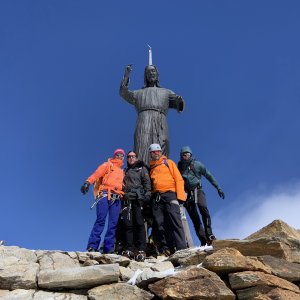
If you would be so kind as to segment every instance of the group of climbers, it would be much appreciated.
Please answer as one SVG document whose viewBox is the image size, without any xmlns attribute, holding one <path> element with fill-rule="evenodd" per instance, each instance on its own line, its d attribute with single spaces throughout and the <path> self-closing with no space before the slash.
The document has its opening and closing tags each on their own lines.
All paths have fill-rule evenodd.
<svg viewBox="0 0 300 300">
<path fill-rule="evenodd" d="M 182 147 L 178 164 L 162 154 L 162 150 L 159 144 L 151 144 L 149 148 L 150 158 L 150 167 L 138 159 L 135 152 L 129 151 L 127 155 L 127 166 L 123 172 L 122 167 L 126 152 L 122 149 L 115 150 L 113 157 L 99 166 L 95 172 L 87 179 L 81 188 L 83 194 L 87 193 L 91 184 L 93 183 L 97 217 L 88 241 L 87 251 L 98 251 L 107 215 L 108 215 L 107 229 L 104 239 L 103 253 L 115 253 L 116 236 L 117 226 L 119 232 L 117 238 L 122 245 L 122 255 L 138 261 L 144 261 L 147 250 L 147 237 L 148 232 L 145 228 L 146 211 L 150 212 L 153 219 L 151 226 L 152 230 L 151 237 L 159 253 L 166 256 L 187 247 L 186 239 L 181 219 L 180 204 L 184 205 L 192 221 L 201 245 L 210 244 L 216 238 L 212 232 L 210 215 L 206 203 L 205 195 L 202 189 L 201 176 L 205 177 L 217 190 L 220 197 L 224 199 L 225 195 L 218 185 L 215 179 L 202 163 L 192 158 L 192 150 L 188 147 Z M 197 206 L 202 217 L 203 226 L 200 219 Z"/>
</svg>

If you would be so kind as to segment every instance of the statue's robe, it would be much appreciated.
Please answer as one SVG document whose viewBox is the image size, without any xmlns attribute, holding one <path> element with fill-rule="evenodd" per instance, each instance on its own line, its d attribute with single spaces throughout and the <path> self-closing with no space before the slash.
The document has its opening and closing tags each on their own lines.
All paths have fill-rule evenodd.
<svg viewBox="0 0 300 300">
<path fill-rule="evenodd" d="M 171 90 L 159 87 L 148 87 L 141 89 L 132 91 L 128 90 L 128 86 L 121 83 L 120 92 L 121 97 L 134 106 L 138 114 L 134 136 L 134 151 L 139 159 L 147 163 L 149 162 L 149 158 L 148 149 L 151 144 L 156 143 L 161 146 L 163 155 L 169 157 L 169 150 L 168 127 L 166 116 L 169 108 L 173 108 L 173 106 L 169 104 L 169 96 L 175 93 Z"/>
</svg>

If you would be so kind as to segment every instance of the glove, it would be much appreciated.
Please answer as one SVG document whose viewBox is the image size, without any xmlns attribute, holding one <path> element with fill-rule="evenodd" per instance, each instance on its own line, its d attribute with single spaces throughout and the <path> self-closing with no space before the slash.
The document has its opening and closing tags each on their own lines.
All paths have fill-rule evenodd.
<svg viewBox="0 0 300 300">
<path fill-rule="evenodd" d="M 144 197 L 144 201 L 143 199 L 144 204 L 149 204 L 151 199 L 151 193 L 149 192 L 147 192 Z"/>
<path fill-rule="evenodd" d="M 81 192 L 83 195 L 87 193 L 89 189 L 90 183 L 89 182 L 85 182 L 82 186 L 80 190 L 81 190 Z"/>
<path fill-rule="evenodd" d="M 217 189 L 219 190 L 217 190 L 220 197 L 223 199 L 225 198 L 225 195 L 223 191 L 219 188 Z"/>
<path fill-rule="evenodd" d="M 186 201 L 180 200 L 178 198 L 178 202 L 180 206 L 185 206 L 183 205 L 187 202 Z"/>
</svg>

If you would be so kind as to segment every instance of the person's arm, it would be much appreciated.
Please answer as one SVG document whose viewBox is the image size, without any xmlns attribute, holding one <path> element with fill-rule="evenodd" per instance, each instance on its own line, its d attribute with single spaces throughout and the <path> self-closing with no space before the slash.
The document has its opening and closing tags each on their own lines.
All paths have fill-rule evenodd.
<svg viewBox="0 0 300 300">
<path fill-rule="evenodd" d="M 177 200 L 185 201 L 186 199 L 186 195 L 184 189 L 184 181 L 176 165 L 173 161 L 168 159 L 169 160 L 167 160 L 170 171 L 175 181 L 176 187 Z"/>
<path fill-rule="evenodd" d="M 142 182 L 143 188 L 145 192 L 145 197 L 149 198 L 150 200 L 151 192 L 151 181 L 150 177 L 149 172 L 145 166 L 143 167 L 142 168 Z"/>
<path fill-rule="evenodd" d="M 129 81 L 129 76 L 132 70 L 132 65 L 130 64 L 125 67 L 125 70 L 123 78 L 121 82 L 119 93 L 121 97 L 129 103 L 134 105 L 136 100 L 135 101 L 134 93 L 128 89 Z"/>
<path fill-rule="evenodd" d="M 212 174 L 205 166 L 205 165 L 199 162 L 198 161 L 200 170 L 201 175 L 203 175 L 217 190 L 219 195 L 223 200 L 225 197 L 225 195 L 221 188 L 219 186 L 215 178 Z"/>
<path fill-rule="evenodd" d="M 151 195 L 151 181 L 148 169 L 144 166 L 142 168 L 142 172 L 141 174 L 142 178 L 142 183 L 144 191 L 144 199 L 143 199 L 145 204 L 149 204 L 150 203 Z"/>
<path fill-rule="evenodd" d="M 104 176 L 109 166 L 107 162 L 99 166 L 96 170 L 91 176 L 87 178 L 86 182 L 90 183 L 88 184 L 93 184 L 98 178 L 99 180 L 99 178 Z"/>
<path fill-rule="evenodd" d="M 91 184 L 95 183 L 94 182 L 105 174 L 109 166 L 108 163 L 103 163 L 105 164 L 100 165 L 92 175 L 88 178 L 86 180 L 80 189 L 82 194 L 85 195 L 89 190 L 90 183 Z"/>
</svg>

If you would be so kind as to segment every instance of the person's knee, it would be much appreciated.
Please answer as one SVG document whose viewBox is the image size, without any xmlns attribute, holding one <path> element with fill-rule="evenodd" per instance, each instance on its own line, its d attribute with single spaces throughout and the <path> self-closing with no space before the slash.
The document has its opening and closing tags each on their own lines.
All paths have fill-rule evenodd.
<svg viewBox="0 0 300 300">
<path fill-rule="evenodd" d="M 208 206 L 198 206 L 201 214 L 204 214 L 209 215 L 209 211 L 207 207 Z"/>
</svg>

